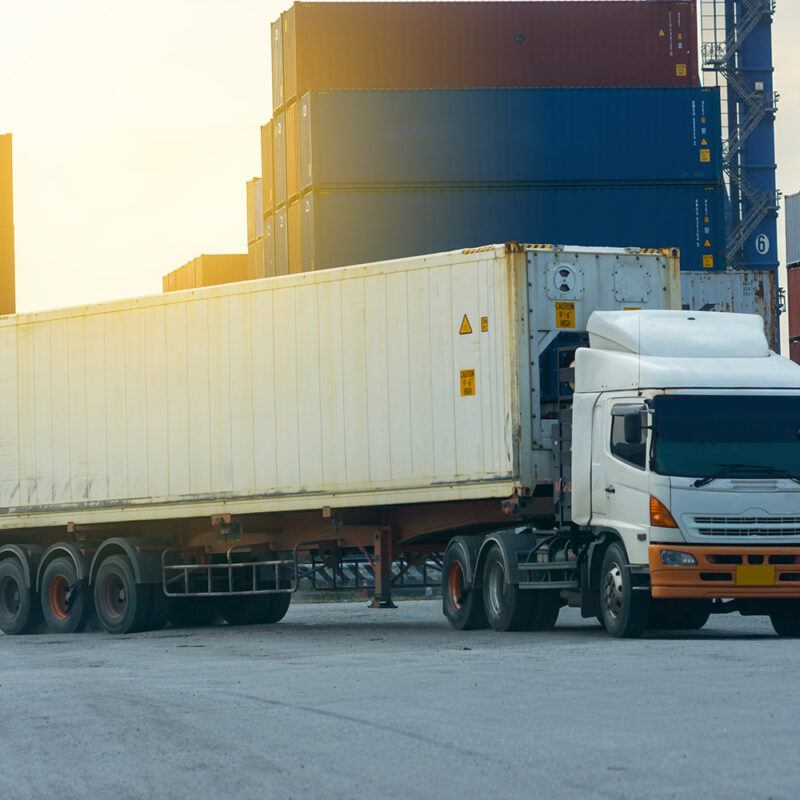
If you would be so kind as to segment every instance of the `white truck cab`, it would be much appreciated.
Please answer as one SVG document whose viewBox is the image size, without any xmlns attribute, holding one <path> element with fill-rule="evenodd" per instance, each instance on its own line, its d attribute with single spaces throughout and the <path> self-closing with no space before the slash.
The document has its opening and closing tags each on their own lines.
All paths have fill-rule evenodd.
<svg viewBox="0 0 800 800">
<path fill-rule="evenodd" d="M 599 576 L 602 612 L 607 627 L 623 636 L 642 632 L 642 619 L 661 606 L 666 618 L 671 607 L 700 620 L 710 609 L 770 614 L 777 629 L 800 619 L 795 605 L 773 602 L 800 599 L 800 367 L 769 350 L 761 319 L 754 315 L 684 311 L 593 312 L 588 324 L 590 347 L 576 350 L 572 429 L 572 521 L 596 536 L 619 541 L 617 562 Z"/>
</svg>

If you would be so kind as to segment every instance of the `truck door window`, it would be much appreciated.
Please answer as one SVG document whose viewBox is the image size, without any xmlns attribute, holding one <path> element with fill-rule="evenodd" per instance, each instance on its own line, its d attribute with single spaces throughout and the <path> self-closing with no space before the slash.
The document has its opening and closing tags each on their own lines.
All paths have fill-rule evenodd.
<svg viewBox="0 0 800 800">
<path fill-rule="evenodd" d="M 620 460 L 640 469 L 645 469 L 646 461 L 646 433 L 647 417 L 646 413 L 642 413 L 642 424 L 640 440 L 633 443 L 626 441 L 625 432 L 625 411 L 629 411 L 630 406 L 624 407 L 616 406 L 612 412 L 611 438 L 610 449 L 612 454 Z"/>
</svg>

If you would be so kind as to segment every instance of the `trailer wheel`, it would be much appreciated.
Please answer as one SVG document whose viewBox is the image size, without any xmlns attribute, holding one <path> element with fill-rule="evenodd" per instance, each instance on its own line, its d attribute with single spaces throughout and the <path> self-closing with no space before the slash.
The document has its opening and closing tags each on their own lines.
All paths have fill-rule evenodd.
<svg viewBox="0 0 800 800">
<path fill-rule="evenodd" d="M 504 560 L 500 548 L 495 545 L 490 550 L 486 559 L 483 574 L 483 601 L 487 619 L 492 629 L 500 631 L 518 631 L 527 629 L 533 622 L 535 612 L 543 611 L 542 621 L 547 623 L 547 599 L 540 600 L 533 595 L 540 593 L 535 590 L 520 590 L 518 586 L 508 582 Z"/>
<path fill-rule="evenodd" d="M 145 630 L 150 615 L 152 597 L 147 584 L 137 584 L 130 564 L 125 556 L 113 555 L 103 560 L 97 571 L 94 587 L 94 602 L 98 621 L 107 632 L 114 634 L 125 634 Z"/>
<path fill-rule="evenodd" d="M 633 590 L 629 571 L 624 568 L 628 563 L 624 548 L 616 541 L 608 547 L 603 559 L 601 569 L 600 598 L 601 611 L 607 631 L 613 636 L 623 638 L 634 638 L 640 636 L 646 628 L 649 608 L 649 592 Z"/>
<path fill-rule="evenodd" d="M 800 637 L 800 604 L 792 602 L 788 602 L 785 607 L 781 606 L 770 614 L 770 619 L 775 632 L 781 637 L 793 638 Z"/>
<path fill-rule="evenodd" d="M 21 564 L 14 558 L 6 558 L 0 562 L 0 629 L 7 635 L 25 634 L 31 632 L 40 620 L 40 609 L 33 590 L 26 585 L 24 573 Z"/>
<path fill-rule="evenodd" d="M 485 628 L 488 624 L 481 592 L 473 587 L 466 586 L 466 577 L 468 570 L 465 554 L 460 546 L 454 546 L 447 549 L 442 571 L 442 586 L 443 612 L 452 626 L 457 629 L 464 630 Z"/>
<path fill-rule="evenodd" d="M 270 610 L 272 597 L 268 595 L 247 595 L 245 596 L 221 597 L 218 602 L 219 612 L 229 625 L 251 625 L 258 624 L 264 621 Z"/>
<path fill-rule="evenodd" d="M 74 564 L 70 558 L 60 557 L 50 562 L 45 569 L 42 577 L 40 594 L 43 617 L 48 627 L 52 632 L 65 634 L 82 631 L 85 626 L 91 610 L 91 603 L 88 587 L 85 581 L 79 581 Z"/>
<path fill-rule="evenodd" d="M 149 617 L 143 630 L 151 631 L 160 630 L 166 625 L 170 618 L 171 612 L 171 599 L 164 594 L 162 584 L 157 583 L 147 585 L 151 595 L 151 607 Z"/>
<path fill-rule="evenodd" d="M 283 619 L 287 612 L 291 603 L 292 595 L 290 592 L 269 595 L 270 603 L 266 615 L 262 618 L 261 622 L 265 624 L 273 624 L 278 622 Z"/>
<path fill-rule="evenodd" d="M 176 628 L 204 627 L 214 624 L 218 617 L 218 609 L 214 598 L 204 597 L 179 597 L 172 599 L 169 621 Z"/>
</svg>

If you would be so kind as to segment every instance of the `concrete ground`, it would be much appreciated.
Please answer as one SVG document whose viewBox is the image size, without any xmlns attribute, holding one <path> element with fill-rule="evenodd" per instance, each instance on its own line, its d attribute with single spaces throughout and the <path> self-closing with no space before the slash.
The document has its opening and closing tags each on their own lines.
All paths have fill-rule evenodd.
<svg viewBox="0 0 800 800">
<path fill-rule="evenodd" d="M 0 637 L 0 799 L 25 798 L 449 798 L 794 798 L 800 794 L 800 678 L 800 640 L 780 640 L 764 618 L 714 617 L 701 632 L 652 635 L 640 640 L 615 640 L 571 610 L 563 610 L 558 629 L 550 633 L 457 632 L 448 628 L 438 601 L 418 601 L 391 611 L 370 611 L 361 603 L 292 606 L 284 621 L 272 627 L 232 628 L 225 626 L 114 637 L 101 633 Z"/>
</svg>

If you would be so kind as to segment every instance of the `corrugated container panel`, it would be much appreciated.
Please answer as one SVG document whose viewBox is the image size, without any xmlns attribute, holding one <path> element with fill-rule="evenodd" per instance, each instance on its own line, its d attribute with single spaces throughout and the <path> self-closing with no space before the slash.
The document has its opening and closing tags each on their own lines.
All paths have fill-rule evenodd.
<svg viewBox="0 0 800 800">
<path fill-rule="evenodd" d="M 643 2 L 369 2 L 359 3 L 325 2 L 293 4 L 295 40 L 293 64 L 289 64 L 288 50 L 283 51 L 285 76 L 296 72 L 296 94 L 300 96 L 310 89 L 359 88 L 415 88 L 601 86 L 686 86 L 699 84 L 695 2 Z M 284 103 L 295 99 L 287 90 Z"/>
<path fill-rule="evenodd" d="M 302 249 L 303 271 L 307 271 L 450 250 L 460 241 L 462 247 L 479 247 L 495 241 L 512 241 L 600 246 L 630 246 L 647 248 L 680 247 L 682 269 L 717 269 L 723 267 L 724 226 L 721 188 L 717 186 L 661 186 L 568 188 L 560 187 L 483 189 L 371 190 L 336 190 L 307 192 L 302 199 Z"/>
<path fill-rule="evenodd" d="M 282 14 L 283 47 L 284 57 L 284 81 L 286 102 L 297 96 L 296 42 L 295 7 L 293 6 Z M 330 34 L 335 35 L 334 30 Z"/>
<path fill-rule="evenodd" d="M 196 273 L 196 286 L 209 286 L 242 281 L 248 279 L 249 267 L 248 262 L 249 254 L 204 254 L 194 260 Z M 256 258 L 259 259 L 259 238 L 254 244 L 256 251 Z"/>
<path fill-rule="evenodd" d="M 262 183 L 262 179 L 255 179 L 254 192 L 255 209 L 254 210 L 256 239 L 263 237 L 263 204 Z"/>
<path fill-rule="evenodd" d="M 300 167 L 298 111 L 298 103 L 294 102 L 286 107 L 285 113 L 286 135 L 286 154 L 287 162 L 286 166 L 287 174 L 286 180 L 287 186 L 287 195 L 289 199 L 296 197 L 300 190 Z M 335 135 L 332 130 L 330 135 Z"/>
<path fill-rule="evenodd" d="M 263 265 L 263 277 L 272 277 L 276 275 L 275 266 L 275 246 L 274 223 L 274 218 L 272 214 L 264 216 L 264 242 Z"/>
<path fill-rule="evenodd" d="M 275 257 L 275 275 L 286 275 L 289 271 L 289 247 L 287 210 L 285 205 L 276 209 L 274 215 Z"/>
<path fill-rule="evenodd" d="M 287 216 L 288 224 L 288 268 L 290 274 L 302 272 L 301 251 L 301 239 L 302 235 L 301 224 L 301 205 L 300 198 L 289 204 Z"/>
<path fill-rule="evenodd" d="M 250 280 L 262 277 L 260 274 L 259 266 L 256 262 L 256 242 L 254 241 L 248 243 L 247 250 L 247 279 Z"/>
<path fill-rule="evenodd" d="M 555 298 L 547 294 L 552 254 L 530 251 L 508 253 L 501 244 L 476 253 L 457 252 L 369 267 L 202 289 L 189 296 L 153 296 L 0 319 L 0 443 L 0 527 L 63 525 L 64 519 L 85 522 L 209 517 L 221 508 L 233 514 L 318 510 L 323 505 L 371 506 L 510 497 L 553 482 L 551 453 L 536 449 L 532 421 L 541 418 L 537 395 L 530 391 L 530 335 L 555 330 Z M 583 327 L 592 308 L 620 309 L 626 295 L 619 293 L 618 272 L 637 272 L 636 289 L 649 295 L 647 306 L 659 309 L 670 294 L 673 274 L 662 255 L 642 259 L 626 254 L 584 252 L 565 255 L 584 277 L 586 291 L 574 298 L 575 323 Z M 472 393 L 460 392 L 460 375 L 468 369 L 473 373 Z M 54 469 L 53 444 L 72 442 Z M 31 340 L 55 343 L 31 358 Z M 475 323 L 470 334 L 459 333 L 464 314 Z M 50 386 L 69 386 L 69 402 Z M 45 458 L 32 458 L 38 439 Z"/>
<path fill-rule="evenodd" d="M 789 330 L 789 337 L 792 338 L 800 337 L 800 266 L 787 269 Z"/>
<path fill-rule="evenodd" d="M 786 230 L 786 263 L 789 265 L 800 264 L 800 194 L 786 195 L 784 201 L 784 207 Z M 800 302 L 800 296 L 797 301 Z"/>
<path fill-rule="evenodd" d="M 262 176 L 262 198 L 263 214 L 271 213 L 274 206 L 274 183 L 273 160 L 273 124 L 272 121 L 261 127 L 261 154 Z"/>
<path fill-rule="evenodd" d="M 162 291 L 165 293 L 171 291 L 171 273 L 166 275 L 162 276 Z"/>
<path fill-rule="evenodd" d="M 256 183 L 257 179 L 254 178 L 246 182 L 246 203 L 247 225 L 247 242 L 253 242 L 257 238 L 256 215 Z"/>
<path fill-rule="evenodd" d="M 401 186 L 428 183 L 463 185 L 498 183 L 615 181 L 636 183 L 645 181 L 712 182 L 722 179 L 719 91 L 715 88 L 684 88 L 396 90 L 349 90 L 307 93 L 300 101 L 301 187 L 370 184 Z M 296 140 L 287 114 L 288 148 Z M 290 148 L 290 196 L 294 170 Z"/>
<path fill-rule="evenodd" d="M 287 196 L 287 145 L 285 121 L 285 114 L 282 112 L 273 118 L 273 164 L 274 186 L 274 205 L 278 206 L 286 202 Z"/>
<path fill-rule="evenodd" d="M 271 24 L 270 38 L 271 46 L 271 68 L 272 90 L 272 103 L 273 111 L 280 109 L 284 101 L 284 81 L 283 77 L 284 67 L 283 49 L 282 22 L 280 18 Z"/>
<path fill-rule="evenodd" d="M 791 360 L 795 363 L 800 364 L 800 339 L 790 342 L 790 356 Z"/>
<path fill-rule="evenodd" d="M 758 314 L 764 320 L 766 333 L 771 349 L 778 351 L 779 344 L 778 280 L 775 270 L 732 270 L 717 272 L 681 271 L 682 304 L 684 309 L 725 312 Z"/>
</svg>

